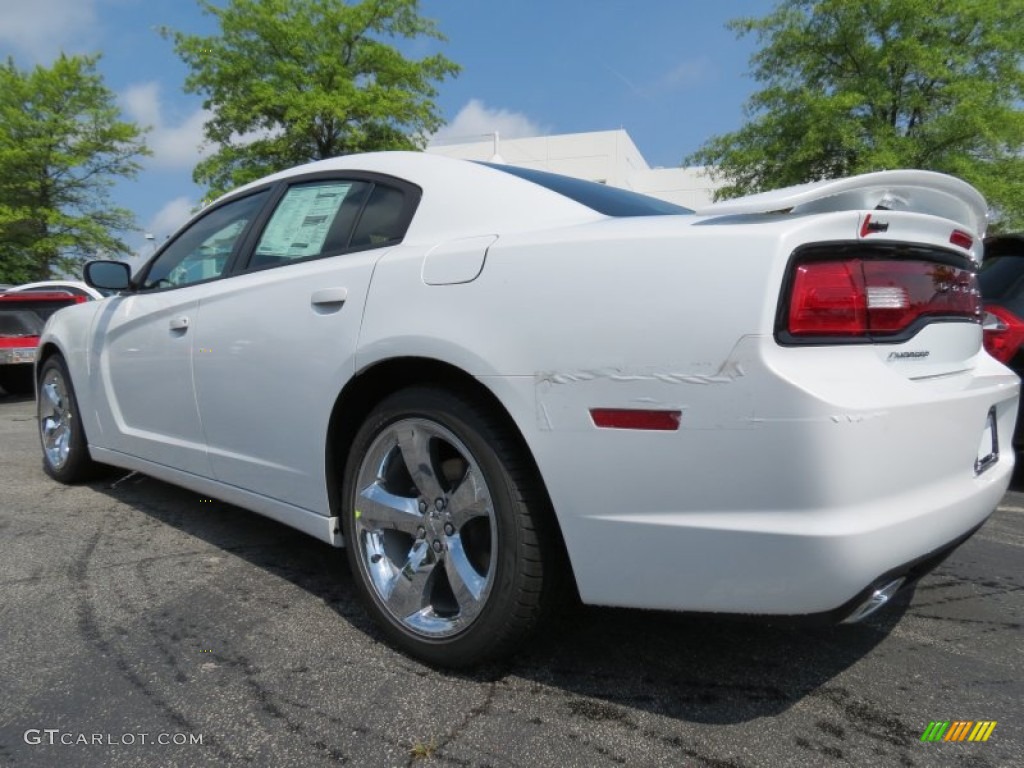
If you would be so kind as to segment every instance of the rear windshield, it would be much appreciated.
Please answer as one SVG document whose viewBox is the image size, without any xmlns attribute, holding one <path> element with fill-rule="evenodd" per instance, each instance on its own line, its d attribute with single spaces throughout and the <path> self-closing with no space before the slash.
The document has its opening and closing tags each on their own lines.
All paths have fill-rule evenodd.
<svg viewBox="0 0 1024 768">
<path fill-rule="evenodd" d="M 45 320 L 35 313 L 29 310 L 17 310 L 5 307 L 0 307 L 0 337 L 13 337 L 40 336 Z"/>
<path fill-rule="evenodd" d="M 20 299 L 16 301 L 0 302 L 0 336 L 39 336 L 46 321 L 55 311 L 74 304 L 69 293 L 68 301 L 50 300 L 26 300 Z"/>
<path fill-rule="evenodd" d="M 607 216 L 619 217 L 694 214 L 690 209 L 634 192 L 589 181 L 527 168 L 489 163 L 480 163 L 486 166 L 532 182 L 564 196 Z"/>
</svg>

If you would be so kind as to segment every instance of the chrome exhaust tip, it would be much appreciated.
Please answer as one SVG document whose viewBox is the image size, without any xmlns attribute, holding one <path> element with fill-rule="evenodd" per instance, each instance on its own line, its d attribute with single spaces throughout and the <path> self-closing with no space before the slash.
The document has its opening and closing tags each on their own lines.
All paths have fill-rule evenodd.
<svg viewBox="0 0 1024 768">
<path fill-rule="evenodd" d="M 869 616 L 889 602 L 906 580 L 903 576 L 874 590 L 870 596 L 841 622 L 845 624 L 856 623 Z"/>
</svg>

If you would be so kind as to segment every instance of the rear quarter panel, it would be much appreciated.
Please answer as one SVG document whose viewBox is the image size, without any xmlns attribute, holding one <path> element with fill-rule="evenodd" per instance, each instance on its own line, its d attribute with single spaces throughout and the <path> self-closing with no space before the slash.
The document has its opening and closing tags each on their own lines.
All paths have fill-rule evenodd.
<svg viewBox="0 0 1024 768">
<path fill-rule="evenodd" d="M 488 250 L 483 270 L 474 281 L 453 285 L 425 285 L 420 275 L 424 253 L 436 244 L 396 248 L 377 264 L 361 332 L 359 368 L 391 356 L 435 354 L 477 376 L 572 377 L 604 372 L 618 374 L 714 376 L 741 336 L 772 333 L 779 289 L 789 254 L 799 243 L 814 239 L 855 239 L 857 214 L 848 213 L 786 220 L 770 215 L 732 225 L 728 218 L 662 217 L 606 220 L 569 228 L 500 236 Z"/>
<path fill-rule="evenodd" d="M 744 342 L 772 335 L 779 290 L 790 252 L 808 240 L 855 239 L 857 213 L 848 212 L 812 217 L 745 217 L 741 224 L 727 218 L 665 217 L 611 220 L 550 231 L 500 236 L 488 251 L 482 273 L 470 283 L 429 287 L 421 278 L 423 255 L 432 246 L 395 248 L 378 263 L 367 302 L 357 359 L 357 371 L 391 357 L 428 357 L 447 362 L 475 376 L 499 398 L 517 424 L 539 464 L 559 515 L 573 514 L 572 464 L 553 436 L 570 432 L 588 441 L 595 438 L 588 407 L 679 408 L 701 422 L 689 425 L 704 430 L 744 422 L 753 414 L 743 388 L 728 386 L 744 377 Z"/>
</svg>

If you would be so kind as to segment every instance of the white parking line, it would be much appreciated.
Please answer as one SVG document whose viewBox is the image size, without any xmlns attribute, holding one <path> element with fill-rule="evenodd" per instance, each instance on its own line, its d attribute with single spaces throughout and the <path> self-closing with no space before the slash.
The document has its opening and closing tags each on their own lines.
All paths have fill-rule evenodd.
<svg viewBox="0 0 1024 768">
<path fill-rule="evenodd" d="M 1007 505 L 1001 505 L 997 507 L 998 511 L 1024 513 L 1024 507 Z"/>
</svg>

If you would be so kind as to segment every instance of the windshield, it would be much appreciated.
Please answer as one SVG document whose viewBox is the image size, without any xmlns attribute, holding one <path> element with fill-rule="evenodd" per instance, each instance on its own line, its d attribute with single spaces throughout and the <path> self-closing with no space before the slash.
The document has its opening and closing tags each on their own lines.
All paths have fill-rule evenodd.
<svg viewBox="0 0 1024 768">
<path fill-rule="evenodd" d="M 510 174 L 539 185 L 575 201 L 607 216 L 620 217 L 693 214 L 693 210 L 642 194 L 590 181 L 532 169 L 485 162 L 481 165 Z"/>
</svg>

